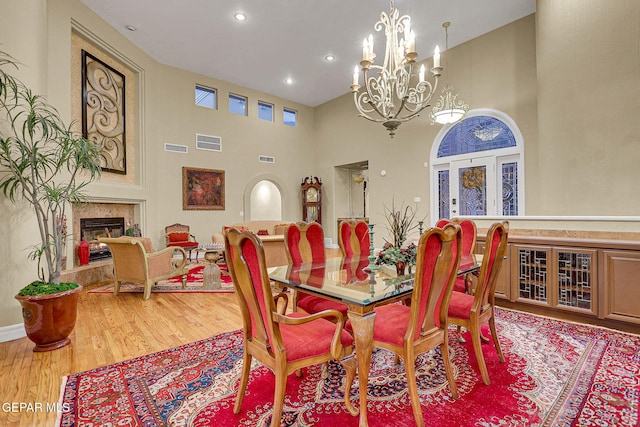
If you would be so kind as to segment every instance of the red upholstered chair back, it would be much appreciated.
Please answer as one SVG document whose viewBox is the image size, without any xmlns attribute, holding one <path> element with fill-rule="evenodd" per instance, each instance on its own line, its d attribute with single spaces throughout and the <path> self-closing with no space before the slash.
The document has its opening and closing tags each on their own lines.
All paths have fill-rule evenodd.
<svg viewBox="0 0 640 427">
<path fill-rule="evenodd" d="M 435 226 L 435 227 L 442 228 L 446 225 L 450 223 L 451 222 L 449 219 L 445 218 L 442 218 L 438 220 Z"/>
<path fill-rule="evenodd" d="M 177 223 L 165 227 L 166 246 L 178 246 L 186 248 L 194 247 L 198 247 L 198 243 L 195 239 L 194 236 L 190 234 L 190 226 Z"/>
<path fill-rule="evenodd" d="M 368 272 L 364 270 L 369 264 L 369 259 L 361 256 L 351 256 L 349 257 L 344 257 L 342 260 L 342 269 L 345 270 L 346 276 L 346 283 L 350 283 L 365 280 L 369 278 Z"/>
<path fill-rule="evenodd" d="M 436 227 L 427 230 L 421 237 L 418 243 L 416 269 L 411 305 L 410 323 L 407 332 L 407 336 L 417 340 L 422 332 L 427 332 L 447 324 L 447 314 L 450 297 L 460 261 L 461 245 L 456 243 L 461 240 L 461 231 L 458 225 L 450 224 L 441 229 Z M 456 250 L 451 249 L 455 244 Z"/>
<path fill-rule="evenodd" d="M 470 219 L 453 218 L 452 222 L 457 224 L 461 226 L 462 232 L 462 255 L 469 255 L 474 253 L 477 237 L 477 228 L 475 222 Z"/>
<path fill-rule="evenodd" d="M 251 231 L 240 232 L 235 227 L 224 231 L 225 243 L 225 253 L 228 267 L 234 283 L 242 315 L 244 340 L 251 340 L 253 344 L 263 347 L 267 352 L 271 353 L 278 350 L 279 336 L 279 330 L 274 329 L 271 313 L 276 311 L 267 270 L 263 246 L 258 237 Z"/>
<path fill-rule="evenodd" d="M 285 231 L 285 248 L 288 260 L 290 264 L 298 264 L 304 262 L 323 262 L 325 259 L 324 235 L 322 226 L 316 222 L 307 223 L 303 222 L 289 224 Z"/>
<path fill-rule="evenodd" d="M 370 244 L 369 229 L 367 223 L 364 221 L 349 220 L 347 221 L 342 221 L 339 225 L 339 244 L 343 257 L 348 257 L 361 254 L 368 255 L 370 252 Z"/>
<path fill-rule="evenodd" d="M 497 279 L 506 252 L 509 226 L 508 220 L 503 222 L 493 224 L 487 232 L 486 245 L 479 274 L 477 287 L 475 292 L 474 307 L 481 308 L 490 302 L 493 306 L 495 289 L 497 283 Z"/>
</svg>

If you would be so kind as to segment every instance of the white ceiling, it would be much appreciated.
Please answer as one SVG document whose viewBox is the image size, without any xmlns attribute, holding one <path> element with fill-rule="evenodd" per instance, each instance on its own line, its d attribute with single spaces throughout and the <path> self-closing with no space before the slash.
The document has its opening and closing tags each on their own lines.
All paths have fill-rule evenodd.
<svg viewBox="0 0 640 427">
<path fill-rule="evenodd" d="M 212 77 L 313 107 L 349 92 L 354 67 L 362 58 L 362 39 L 373 33 L 378 58 L 383 57 L 384 35 L 373 28 L 382 11 L 389 12 L 389 3 L 384 0 L 123 0 L 81 0 L 93 11 L 158 62 Z M 411 15 L 411 25 L 416 34 L 416 49 L 419 61 L 431 56 L 436 44 L 444 51 L 445 33 L 442 22 L 451 21 L 448 46 L 452 47 L 535 12 L 535 0 L 395 0 L 401 15 Z M 233 16 L 236 11 L 243 11 L 249 17 L 243 22 L 237 22 Z M 336 60 L 330 63 L 323 59 L 328 54 L 335 54 Z M 289 86 L 284 82 L 290 76 L 295 82 Z M 137 31 L 127 30 L 126 25 L 133 25 Z"/>
</svg>

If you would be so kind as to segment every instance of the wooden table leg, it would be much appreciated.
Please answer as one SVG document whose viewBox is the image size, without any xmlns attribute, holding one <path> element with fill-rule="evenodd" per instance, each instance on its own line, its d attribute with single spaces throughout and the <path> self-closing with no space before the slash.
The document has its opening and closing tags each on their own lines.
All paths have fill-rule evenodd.
<svg viewBox="0 0 640 427">
<path fill-rule="evenodd" d="M 348 317 L 352 325 L 356 349 L 356 353 L 358 366 L 358 376 L 360 393 L 359 398 L 359 427 L 368 427 L 367 412 L 367 399 L 368 379 L 373 345 L 372 344 L 375 313 L 373 311 L 364 315 L 349 311 Z"/>
</svg>

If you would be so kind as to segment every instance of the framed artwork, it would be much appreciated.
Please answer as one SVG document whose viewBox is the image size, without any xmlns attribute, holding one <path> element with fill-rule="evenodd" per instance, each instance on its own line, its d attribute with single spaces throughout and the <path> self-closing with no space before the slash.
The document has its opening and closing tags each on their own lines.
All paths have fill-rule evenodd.
<svg viewBox="0 0 640 427">
<path fill-rule="evenodd" d="M 214 170 L 197 168 L 183 167 L 182 170 L 183 194 L 183 210 L 225 210 L 225 172 L 221 170 Z"/>
<path fill-rule="evenodd" d="M 126 169 L 125 100 L 125 76 L 115 69 L 84 50 L 82 50 L 82 127 L 83 137 L 93 142 L 101 148 L 100 157 L 102 170 L 120 174 L 126 174 Z"/>
</svg>

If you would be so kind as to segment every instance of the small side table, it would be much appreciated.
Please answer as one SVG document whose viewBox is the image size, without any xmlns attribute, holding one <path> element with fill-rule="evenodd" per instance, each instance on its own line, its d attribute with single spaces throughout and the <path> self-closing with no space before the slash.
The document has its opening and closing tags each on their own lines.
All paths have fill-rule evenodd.
<svg viewBox="0 0 640 427">
<path fill-rule="evenodd" d="M 203 288 L 206 289 L 216 290 L 221 288 L 221 274 L 220 269 L 217 265 L 217 262 L 220 257 L 220 252 L 217 250 L 206 250 L 204 254 L 204 258 L 207 263 L 203 270 Z"/>
</svg>

